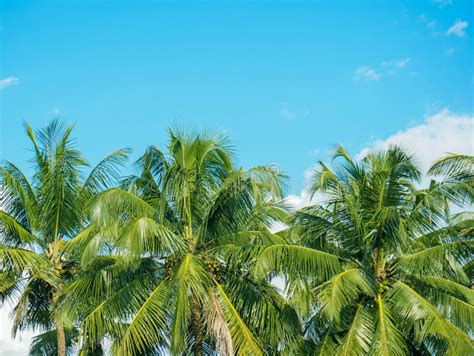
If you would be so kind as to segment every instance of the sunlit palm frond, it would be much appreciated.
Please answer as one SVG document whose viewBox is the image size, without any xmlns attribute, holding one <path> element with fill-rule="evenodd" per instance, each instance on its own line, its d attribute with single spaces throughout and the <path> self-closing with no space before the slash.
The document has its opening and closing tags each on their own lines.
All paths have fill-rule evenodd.
<svg viewBox="0 0 474 356">
<path fill-rule="evenodd" d="M 406 322 L 412 323 L 417 326 L 415 329 L 415 336 L 419 342 L 430 335 L 440 337 L 448 342 L 448 349 L 450 354 L 469 354 L 474 351 L 473 342 L 469 336 L 444 317 L 428 300 L 423 297 L 408 285 L 398 280 L 393 287 L 389 295 L 390 301 L 393 308 Z"/>
<path fill-rule="evenodd" d="M 256 355 L 263 355 L 263 351 L 260 345 L 244 322 L 235 308 L 231 300 L 219 283 L 215 282 L 215 289 L 218 302 L 221 308 L 230 333 L 232 338 L 234 352 L 238 355 L 245 355 L 249 354 Z"/>
<path fill-rule="evenodd" d="M 348 330 L 337 350 L 335 350 L 334 354 L 345 356 L 354 355 L 367 355 L 372 345 L 372 341 L 374 340 L 374 318 L 371 312 L 361 305 L 358 305 Z M 323 342 L 330 342 L 329 340 L 323 339 Z"/>
<path fill-rule="evenodd" d="M 141 302 L 138 310 L 133 317 L 130 323 L 126 327 L 124 331 L 116 340 L 113 346 L 113 350 L 119 355 L 127 355 L 147 351 L 152 345 L 159 345 L 167 340 L 167 330 L 169 330 L 169 319 L 168 317 L 169 311 L 166 306 L 170 291 L 169 281 L 162 281 L 156 286 L 152 292 L 146 295 L 143 302 Z"/>
<path fill-rule="evenodd" d="M 356 302 L 357 298 L 362 294 L 373 297 L 375 296 L 375 281 L 365 272 L 357 268 L 350 269 L 347 269 L 342 272 L 335 275 L 317 289 L 317 298 L 319 299 L 322 306 L 321 311 L 324 314 L 337 325 L 340 323 L 340 314 L 345 307 Z"/>
<path fill-rule="evenodd" d="M 449 199 L 453 202 L 459 205 L 468 204 L 472 204 L 474 200 L 474 156 L 468 155 L 455 154 L 451 153 L 437 160 L 430 168 L 428 172 L 429 175 L 441 177 L 441 181 L 438 185 L 438 189 Z"/>
<path fill-rule="evenodd" d="M 284 244 L 276 244 L 267 247 L 263 250 L 257 260 L 255 267 L 255 272 L 257 276 L 263 276 L 269 272 L 274 271 L 296 276 L 307 276 L 305 277 L 317 276 L 323 279 L 327 279 L 331 277 L 342 270 L 340 261 L 337 256 L 321 251 L 316 250 L 301 246 Z"/>
<path fill-rule="evenodd" d="M 31 245 L 37 241 L 34 235 L 18 221 L 12 216 L 8 213 L 0 210 L 0 222 L 1 232 L 0 241 L 7 243 L 12 243 L 15 245 Z"/>
<path fill-rule="evenodd" d="M 430 273 L 434 271 L 446 274 L 457 280 L 467 283 L 468 279 L 462 268 L 460 262 L 464 259 L 469 259 L 472 254 L 474 244 L 473 240 L 460 240 L 439 244 L 431 247 L 425 248 L 413 253 L 399 256 L 398 267 L 413 273 Z"/>
<path fill-rule="evenodd" d="M 130 149 L 120 149 L 114 151 L 101 160 L 91 171 L 85 180 L 77 197 L 86 203 L 97 194 L 111 187 L 116 184 L 120 176 L 120 172 L 119 169 L 124 167 L 130 153 Z"/>
<path fill-rule="evenodd" d="M 379 293 L 376 300 L 375 315 L 375 329 L 374 338 L 373 338 L 370 352 L 375 354 L 387 356 L 394 355 L 406 355 L 406 346 L 403 340 L 403 336 L 395 324 L 394 321 L 392 312 L 389 308 L 385 299 Z"/>
<path fill-rule="evenodd" d="M 49 261 L 43 256 L 35 252 L 21 248 L 8 246 L 9 245 L 0 244 L 0 259 L 3 272 L 4 271 L 10 271 L 21 272 L 30 269 L 33 271 L 39 270 L 49 264 Z"/>
</svg>

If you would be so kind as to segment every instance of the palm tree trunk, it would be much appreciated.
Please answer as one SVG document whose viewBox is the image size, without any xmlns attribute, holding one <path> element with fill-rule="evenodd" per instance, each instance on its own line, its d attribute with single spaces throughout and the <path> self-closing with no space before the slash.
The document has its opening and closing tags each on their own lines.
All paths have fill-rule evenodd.
<svg viewBox="0 0 474 356">
<path fill-rule="evenodd" d="M 199 305 L 195 302 L 193 302 L 192 309 L 193 320 L 194 334 L 195 334 L 194 347 L 193 346 L 195 356 L 202 356 L 203 354 L 203 327 L 201 311 L 200 312 Z"/>
<path fill-rule="evenodd" d="M 58 320 L 56 322 L 57 342 L 57 355 L 60 356 L 66 356 L 66 341 L 64 327 L 62 321 Z"/>
</svg>

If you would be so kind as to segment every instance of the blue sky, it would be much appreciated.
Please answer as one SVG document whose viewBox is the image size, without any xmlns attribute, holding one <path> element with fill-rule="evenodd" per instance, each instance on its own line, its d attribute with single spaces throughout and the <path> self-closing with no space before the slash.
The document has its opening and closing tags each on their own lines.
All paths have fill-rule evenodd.
<svg viewBox="0 0 474 356">
<path fill-rule="evenodd" d="M 132 147 L 135 160 L 149 144 L 166 145 L 166 128 L 174 124 L 200 130 L 226 131 L 235 144 L 241 166 L 277 163 L 291 178 L 287 201 L 295 207 L 307 205 L 312 200 L 304 187 L 305 173 L 319 159 L 327 159 L 328 149 L 341 142 L 354 154 L 384 148 L 395 142 L 414 152 L 423 168 L 445 152 L 474 154 L 473 3 L 460 0 L 403 1 L 231 2 L 73 1 L 0 1 L 0 159 L 10 159 L 26 170 L 32 151 L 21 126 L 24 120 L 39 128 L 56 116 L 75 123 L 79 147 L 93 164 L 114 148 Z M 8 306 L 0 310 L 0 354 L 27 355 L 33 331 L 22 333 L 22 338 L 10 338 L 11 323 Z"/>
<path fill-rule="evenodd" d="M 181 2 L 169 3 L 146 1 L 0 1 L 1 27 L 0 109 L 1 127 L 1 157 L 14 161 L 26 168 L 31 153 L 21 125 L 25 119 L 38 128 L 57 115 L 67 121 L 75 122 L 79 146 L 91 162 L 95 162 L 112 149 L 126 146 L 134 149 L 134 159 L 150 144 L 165 147 L 167 126 L 179 125 L 197 129 L 225 130 L 234 142 L 239 156 L 239 163 L 245 166 L 277 163 L 291 176 L 291 192 L 300 192 L 304 181 L 304 172 L 318 159 L 325 159 L 330 148 L 337 143 L 342 143 L 355 154 L 374 141 L 423 122 L 425 117 L 446 108 L 452 112 L 473 115 L 473 3 L 468 1 L 410 1 L 228 2 Z"/>
</svg>

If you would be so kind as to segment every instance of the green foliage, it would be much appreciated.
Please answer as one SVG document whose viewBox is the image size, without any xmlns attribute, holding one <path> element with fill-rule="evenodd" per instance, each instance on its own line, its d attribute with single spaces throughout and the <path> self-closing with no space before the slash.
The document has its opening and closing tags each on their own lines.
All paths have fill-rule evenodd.
<svg viewBox="0 0 474 356">
<path fill-rule="evenodd" d="M 414 164 L 411 157 L 398 147 L 391 147 L 387 151 L 370 153 L 360 161 L 353 160 L 343 147 L 337 147 L 332 167 L 322 162 L 313 175 L 312 193 L 320 192 L 325 200 L 314 206 L 304 208 L 294 214 L 288 233 L 295 239 L 292 244 L 276 244 L 263 250 L 257 260 L 257 273 L 284 274 L 289 298 L 298 308 L 301 319 L 306 323 L 305 334 L 316 353 L 362 355 L 367 354 L 402 355 L 427 352 L 435 354 L 469 354 L 474 352 L 472 338 L 473 298 L 471 265 L 474 254 L 473 223 L 468 212 L 451 217 L 449 210 L 451 202 L 459 205 L 472 202 L 473 172 L 472 157 L 451 155 L 436 162 L 428 173 L 443 176 L 439 182 L 432 181 L 428 189 L 417 188 L 421 174 Z M 302 280 L 306 288 L 301 291 Z"/>
<path fill-rule="evenodd" d="M 90 166 L 75 147 L 74 141 L 70 136 L 73 128 L 55 120 L 43 129 L 35 131 L 28 125 L 24 126 L 31 141 L 34 151 L 33 165 L 34 171 L 31 181 L 11 162 L 3 162 L 0 168 L 0 260 L 2 285 L 0 292 L 1 300 L 12 299 L 17 302 L 14 311 L 13 333 L 29 328 L 40 330 L 44 332 L 34 339 L 31 352 L 35 354 L 50 354 L 54 351 L 63 356 L 68 349 L 69 332 L 72 322 L 62 311 L 58 303 L 64 292 L 64 287 L 73 277 L 79 267 L 71 254 L 67 253 L 65 247 L 72 237 L 81 233 L 88 225 L 89 217 L 86 212 L 91 200 L 102 190 L 113 184 L 118 176 L 118 168 L 124 165 L 127 155 L 127 150 L 119 150 L 111 154 L 92 169 L 87 177 L 83 179 L 84 171 Z M 65 345 L 54 344 L 53 340 L 65 339 Z"/>
<path fill-rule="evenodd" d="M 125 178 L 120 188 L 112 188 L 96 196 L 89 207 L 91 225 L 76 236 L 68 245 L 68 250 L 77 256 L 84 271 L 68 286 L 62 306 L 70 315 L 80 305 L 86 304 L 75 317 L 81 321 L 81 336 L 94 344 L 107 337 L 113 341 L 112 349 L 118 354 L 134 354 L 168 350 L 175 354 L 192 352 L 200 354 L 215 350 L 228 354 L 263 353 L 265 349 L 274 352 L 295 347 L 301 339 L 299 320 L 291 306 L 268 281 L 254 274 L 253 269 L 256 261 L 254 252 L 278 241 L 287 242 L 269 232 L 272 223 L 288 216 L 282 201 L 284 175 L 274 167 L 259 166 L 246 170 L 233 167 L 233 153 L 225 136 L 191 135 L 177 131 L 171 131 L 167 154 L 152 146 L 137 162 L 139 174 Z M 135 270 L 147 259 L 153 260 L 148 271 L 152 277 L 146 278 Z M 105 258 L 117 261 L 110 265 L 100 265 L 99 261 Z M 115 283 L 100 279 L 104 273 L 110 274 Z M 273 328 L 267 329 L 267 322 Z"/>
<path fill-rule="evenodd" d="M 119 176 L 129 154 L 127 149 L 113 151 L 91 169 L 71 139 L 72 127 L 55 120 L 42 130 L 25 129 L 34 149 L 34 173 L 30 180 L 13 163 L 4 162 L 0 169 L 0 302 L 15 301 L 13 334 L 30 328 L 40 332 L 31 345 L 31 355 L 69 354 L 100 355 L 106 352 L 119 355 L 178 354 L 215 355 L 387 355 L 432 354 L 466 355 L 473 353 L 474 297 L 473 283 L 474 217 L 471 211 L 451 215 L 450 206 L 470 207 L 474 200 L 474 165 L 473 156 L 449 154 L 435 162 L 428 173 L 433 178 L 428 187 L 419 188 L 422 174 L 408 153 L 396 146 L 355 161 L 342 146 L 336 148 L 331 165 L 321 162 L 312 175 L 311 192 L 325 197 L 323 201 L 290 214 L 284 199 L 286 176 L 275 166 L 257 166 L 247 170 L 234 166 L 234 150 L 226 136 L 170 130 L 166 151 L 151 145 L 136 162 L 137 175 Z M 289 228 L 273 234 L 274 223 L 286 224 Z"/>
<path fill-rule="evenodd" d="M 33 356 L 47 356 L 57 354 L 57 332 L 53 329 L 40 334 L 34 337 L 31 344 L 29 354 Z M 79 333 L 77 329 L 73 328 L 65 330 L 66 339 L 67 355 L 73 355 L 73 350 Z"/>
</svg>

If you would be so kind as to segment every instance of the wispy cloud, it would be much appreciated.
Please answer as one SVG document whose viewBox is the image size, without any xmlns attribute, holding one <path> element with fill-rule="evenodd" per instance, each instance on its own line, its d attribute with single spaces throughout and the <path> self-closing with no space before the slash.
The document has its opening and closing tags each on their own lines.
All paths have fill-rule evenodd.
<svg viewBox="0 0 474 356">
<path fill-rule="evenodd" d="M 382 62 L 375 68 L 368 66 L 361 66 L 356 69 L 354 76 L 354 81 L 376 81 L 380 80 L 383 76 L 388 75 L 393 75 L 397 73 L 397 71 L 408 66 L 412 59 L 407 57 L 403 58 L 385 61 Z"/>
<path fill-rule="evenodd" d="M 447 56 L 451 56 L 455 53 L 456 49 L 454 48 L 449 48 L 445 50 L 444 53 Z"/>
<path fill-rule="evenodd" d="M 453 35 L 459 37 L 464 37 L 466 34 L 466 30 L 468 26 L 468 22 L 460 19 L 456 20 L 454 24 L 447 30 L 446 35 Z"/>
<path fill-rule="evenodd" d="M 288 104 L 286 102 L 282 102 L 284 103 L 281 103 L 280 114 L 280 116 L 288 120 L 291 120 L 296 118 L 296 113 L 289 110 L 288 108 Z"/>
<path fill-rule="evenodd" d="M 379 73 L 374 69 L 368 66 L 360 66 L 362 67 L 357 68 L 355 72 L 354 79 L 356 81 L 377 81 L 381 78 L 381 74 Z"/>
<path fill-rule="evenodd" d="M 439 6 L 437 7 L 443 7 L 451 5 L 453 2 L 453 0 L 433 0 L 433 2 L 437 5 Z"/>
<path fill-rule="evenodd" d="M 411 59 L 409 58 L 404 58 L 400 59 L 387 61 L 382 62 L 382 65 L 387 67 L 398 68 L 403 68 L 407 66 L 410 63 Z"/>
<path fill-rule="evenodd" d="M 400 70 L 408 66 L 411 60 L 410 58 L 402 58 L 400 59 L 399 59 L 387 61 L 382 62 L 382 65 L 385 69 L 385 74 L 390 75 L 394 75 Z"/>
<path fill-rule="evenodd" d="M 61 109 L 59 107 L 55 106 L 56 107 L 53 107 L 51 111 L 52 115 L 54 115 L 56 117 L 60 115 L 61 113 Z"/>
<path fill-rule="evenodd" d="M 4 89 L 10 86 L 17 85 L 19 81 L 19 79 L 13 76 L 12 76 L 1 79 L 0 80 L 0 90 Z"/>
<path fill-rule="evenodd" d="M 422 13 L 419 17 L 420 21 L 425 24 L 428 29 L 433 29 L 436 27 L 437 23 L 435 20 L 430 19 L 427 15 L 423 14 Z"/>
<path fill-rule="evenodd" d="M 434 3 L 440 7 L 442 7 L 447 6 L 452 4 L 452 0 L 433 0 Z"/>
</svg>

